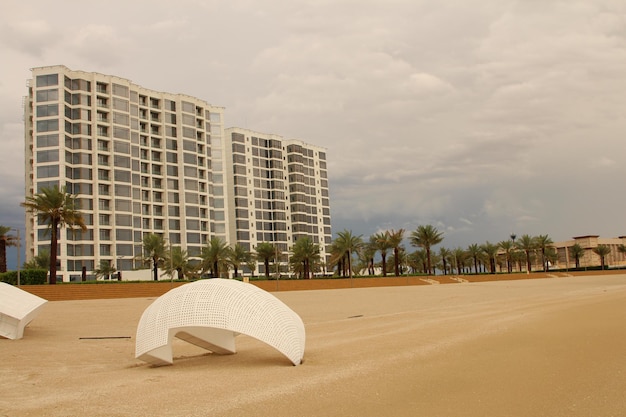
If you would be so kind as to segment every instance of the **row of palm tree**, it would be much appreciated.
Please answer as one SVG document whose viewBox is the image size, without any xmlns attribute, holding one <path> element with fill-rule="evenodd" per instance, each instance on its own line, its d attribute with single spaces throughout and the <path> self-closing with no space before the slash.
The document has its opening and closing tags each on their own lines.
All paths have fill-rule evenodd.
<svg viewBox="0 0 626 417">
<path fill-rule="evenodd" d="M 375 267 L 374 259 L 376 254 L 380 254 L 382 275 L 387 276 L 387 258 L 389 251 L 393 251 L 394 274 L 398 277 L 401 273 L 400 268 L 405 251 L 402 244 L 404 238 L 405 230 L 401 229 L 396 230 L 392 229 L 371 235 L 368 242 L 364 242 L 362 235 L 355 235 L 348 229 L 338 233 L 330 248 L 330 265 L 333 269 L 336 265 L 338 275 L 352 277 L 354 273 L 352 255 L 355 254 L 362 261 L 357 271 L 363 270 L 362 265 L 366 263 L 367 275 L 374 275 Z M 443 234 L 431 225 L 418 226 L 410 235 L 410 241 L 413 246 L 423 248 L 426 254 L 427 270 L 429 274 L 435 272 L 432 263 L 431 247 L 440 243 L 443 239 Z"/>
<path fill-rule="evenodd" d="M 268 242 L 261 242 L 253 253 L 240 244 L 230 246 L 220 238 L 214 236 L 202 247 L 199 259 L 191 259 L 186 251 L 179 246 L 172 246 L 168 248 L 163 236 L 155 234 L 146 234 L 143 240 L 144 255 L 142 259 L 150 264 L 155 282 L 159 278 L 158 273 L 159 269 L 163 269 L 165 275 L 173 276 L 175 271 L 180 279 L 203 276 L 218 277 L 227 276 L 231 267 L 235 278 L 239 276 L 239 272 L 244 265 L 250 272 L 255 270 L 257 262 L 264 262 L 266 278 L 270 276 L 270 261 L 278 262 L 279 252 L 278 247 Z M 310 278 L 312 271 L 317 269 L 320 264 L 320 255 L 321 251 L 319 245 L 314 243 L 307 236 L 297 240 L 289 252 L 289 266 L 292 271 L 299 276 L 306 279 Z"/>
<path fill-rule="evenodd" d="M 436 268 L 446 273 L 456 267 L 459 274 L 468 261 L 473 261 L 474 272 L 478 273 L 479 265 L 488 264 L 490 273 L 495 273 L 498 260 L 504 258 L 509 273 L 516 262 L 520 271 L 523 257 L 528 271 L 532 271 L 532 259 L 540 253 L 543 271 L 547 271 L 550 263 L 556 261 L 556 251 L 548 235 L 531 236 L 523 235 L 516 243 L 514 234 L 509 240 L 493 244 L 487 241 L 484 245 L 472 244 L 466 250 L 441 248 L 437 254 L 433 254 L 432 247 L 443 241 L 443 233 L 431 225 L 421 225 L 408 236 L 410 244 L 419 249 L 409 254 L 402 245 L 405 229 L 383 231 L 370 236 L 368 242 L 364 242 L 362 235 L 354 235 L 350 230 L 343 230 L 331 244 L 329 268 L 337 268 L 337 275 L 352 277 L 355 271 L 360 273 L 366 270 L 368 275 L 375 275 L 375 255 L 380 254 L 382 275 L 387 276 L 387 254 L 392 250 L 393 272 L 397 277 L 404 269 L 433 275 Z M 150 261 L 154 279 L 158 281 L 158 270 L 161 266 L 170 277 L 176 271 L 180 277 L 208 274 L 216 277 L 232 267 L 236 276 L 244 265 L 251 271 L 255 270 L 256 262 L 264 262 L 265 276 L 269 277 L 270 261 L 279 263 L 279 248 L 270 242 L 261 242 L 253 253 L 237 243 L 231 247 L 218 238 L 212 238 L 202 249 L 199 260 L 193 260 L 182 247 L 168 247 L 162 236 L 148 233 L 143 240 L 144 254 Z M 58 230 L 64 226 L 86 230 L 85 222 L 78 208 L 76 197 L 68 193 L 65 188 L 54 187 L 42 188 L 39 193 L 28 197 L 21 205 L 39 217 L 40 221 L 48 225 L 51 241 L 49 257 L 50 284 L 56 283 Z M 306 278 L 325 267 L 320 258 L 320 247 L 308 238 L 302 238 L 297 240 L 289 252 L 289 267 L 296 275 Z M 6 271 L 6 247 L 15 243 L 15 237 L 9 234 L 10 228 L 0 225 L 0 272 Z M 95 272 L 101 276 L 113 274 L 116 268 L 105 260 Z M 578 268 L 584 249 L 577 244 L 569 248 Z M 602 269 L 605 264 L 605 257 L 611 250 L 607 245 L 598 245 L 594 250 L 601 258 Z M 620 244 L 619 251 L 626 253 L 626 247 Z M 357 268 L 353 264 L 353 255 L 357 256 Z M 41 259 L 31 260 L 40 263 Z"/>
<path fill-rule="evenodd" d="M 365 243 L 361 235 L 355 236 L 348 229 L 340 232 L 331 247 L 331 267 L 337 266 L 337 275 L 352 277 L 353 272 L 351 254 L 356 253 L 358 260 L 355 270 L 364 272 L 368 275 L 375 275 L 374 257 L 378 252 L 380 259 L 381 276 L 386 276 L 391 269 L 387 267 L 388 253 L 393 248 L 394 273 L 398 277 L 401 272 L 399 266 L 403 265 L 414 273 L 434 274 L 436 269 L 446 274 L 456 272 L 461 275 L 464 271 L 478 273 L 483 269 L 495 275 L 498 267 L 506 267 L 507 272 L 512 273 L 515 265 L 518 271 L 532 271 L 534 261 L 541 261 L 541 269 L 548 272 L 550 264 L 557 263 L 558 255 L 551 239 L 548 235 L 529 236 L 525 234 L 515 242 L 516 236 L 512 235 L 510 240 L 505 240 L 497 243 L 471 244 L 465 249 L 460 248 L 452 249 L 441 247 L 436 254 L 431 251 L 432 247 L 442 242 L 444 235 L 431 225 L 424 225 L 417 228 L 409 237 L 410 245 L 420 248 L 412 253 L 407 253 L 401 243 L 405 233 L 403 229 L 380 232 L 370 236 L 369 241 Z M 580 268 L 580 260 L 586 251 L 578 243 L 569 248 L 571 257 L 575 259 L 576 267 Z M 600 257 L 602 270 L 605 266 L 605 258 L 610 252 L 610 247 L 602 244 L 592 249 Z M 626 254 L 626 246 L 618 245 L 618 250 Z"/>
</svg>

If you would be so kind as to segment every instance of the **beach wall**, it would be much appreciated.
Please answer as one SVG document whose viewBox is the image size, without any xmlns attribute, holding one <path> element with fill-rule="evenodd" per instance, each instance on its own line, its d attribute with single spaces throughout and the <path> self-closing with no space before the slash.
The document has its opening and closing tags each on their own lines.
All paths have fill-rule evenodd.
<svg viewBox="0 0 626 417">
<path fill-rule="evenodd" d="M 624 270 L 608 270 L 604 271 L 570 272 L 542 272 L 507 274 L 497 274 L 430 276 L 372 277 L 329 279 L 291 280 L 270 280 L 252 281 L 249 283 L 269 292 L 282 291 L 291 291 L 380 287 L 449 284 L 468 282 L 481 282 L 526 279 L 566 279 L 567 277 L 618 274 L 623 274 Z M 158 297 L 172 289 L 185 284 L 185 282 L 174 281 L 144 282 L 111 282 L 76 284 L 67 283 L 52 285 L 26 285 L 19 287 L 26 291 L 50 301 L 100 299 Z"/>
</svg>

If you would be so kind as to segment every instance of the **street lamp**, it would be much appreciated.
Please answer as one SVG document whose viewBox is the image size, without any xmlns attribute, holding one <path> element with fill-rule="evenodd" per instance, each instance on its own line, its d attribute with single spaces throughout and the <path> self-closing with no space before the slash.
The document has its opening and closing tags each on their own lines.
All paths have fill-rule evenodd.
<svg viewBox="0 0 626 417">
<path fill-rule="evenodd" d="M 20 230 L 16 228 L 12 228 L 13 231 L 14 229 L 17 233 L 17 286 L 19 287 L 21 283 L 21 275 L 20 277 L 21 269 L 21 265 L 20 267 L 21 260 L 20 255 L 21 249 L 21 245 Z"/>
<path fill-rule="evenodd" d="M 121 261 L 126 257 L 123 255 L 118 255 L 117 260 L 117 275 L 118 281 L 121 281 L 122 279 L 122 270 Z"/>
</svg>

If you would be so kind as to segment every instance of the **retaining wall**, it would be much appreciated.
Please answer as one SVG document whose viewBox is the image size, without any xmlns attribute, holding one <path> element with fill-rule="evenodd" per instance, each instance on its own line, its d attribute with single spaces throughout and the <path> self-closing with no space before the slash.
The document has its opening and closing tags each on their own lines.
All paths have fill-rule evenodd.
<svg viewBox="0 0 626 417">
<path fill-rule="evenodd" d="M 587 276 L 611 274 L 626 274 L 622 269 L 614 271 L 596 271 L 567 273 L 563 272 L 534 272 L 530 274 L 497 274 L 435 276 L 422 277 L 416 276 L 337 279 L 285 280 L 252 281 L 251 284 L 269 292 L 282 291 L 335 289 L 397 286 L 443 284 L 452 285 L 461 281 L 477 282 L 524 279 L 565 278 L 573 276 Z M 157 298 L 171 289 L 185 284 L 185 282 L 172 282 L 168 281 L 152 282 L 117 282 L 113 281 L 94 284 L 66 283 L 51 285 L 24 285 L 19 288 L 50 301 L 100 299 L 123 298 Z"/>
</svg>

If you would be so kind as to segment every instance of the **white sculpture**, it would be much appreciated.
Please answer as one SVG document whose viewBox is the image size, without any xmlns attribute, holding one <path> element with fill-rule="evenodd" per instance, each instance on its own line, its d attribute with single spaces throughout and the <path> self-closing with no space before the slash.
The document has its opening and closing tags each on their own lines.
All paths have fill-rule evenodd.
<svg viewBox="0 0 626 417">
<path fill-rule="evenodd" d="M 171 338 L 176 337 L 219 354 L 235 353 L 235 335 L 244 334 L 253 337 L 270 345 L 286 356 L 295 365 L 301 364 L 303 358 L 305 342 L 305 329 L 301 318 L 292 310 L 271 294 L 253 285 L 234 280 L 216 278 L 196 281 L 173 289 L 157 299 L 145 310 L 139 322 L 136 337 L 136 358 L 157 365 L 173 364 Z"/>
<path fill-rule="evenodd" d="M 48 301 L 44 299 L 6 283 L 0 281 L 0 336 L 10 339 L 21 339 L 23 336 L 24 329 L 39 313 L 41 307 Z"/>
</svg>

